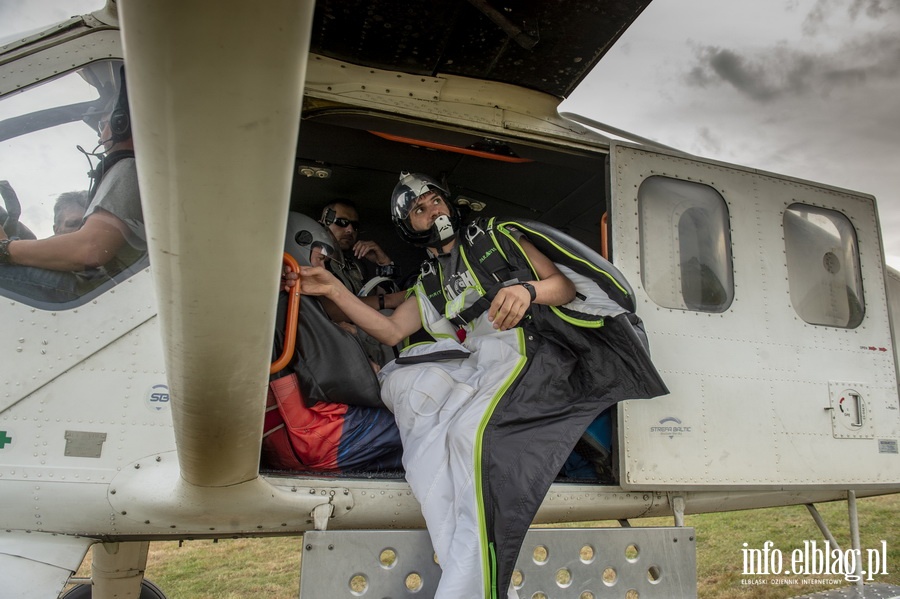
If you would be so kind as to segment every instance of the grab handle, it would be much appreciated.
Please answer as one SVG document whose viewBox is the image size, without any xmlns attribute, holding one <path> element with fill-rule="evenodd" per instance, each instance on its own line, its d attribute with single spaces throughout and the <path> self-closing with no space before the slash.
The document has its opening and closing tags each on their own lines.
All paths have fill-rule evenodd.
<svg viewBox="0 0 900 599">
<path fill-rule="evenodd" d="M 299 314 L 300 285 L 299 281 L 290 289 L 285 326 L 284 342 L 281 354 L 275 362 L 273 362 L 270 368 L 270 375 L 278 372 L 286 367 L 294 353 L 296 344 L 297 326 Z M 288 253 L 284 253 L 283 258 L 283 264 L 287 266 L 289 272 L 299 273 L 299 266 L 295 259 Z"/>
</svg>

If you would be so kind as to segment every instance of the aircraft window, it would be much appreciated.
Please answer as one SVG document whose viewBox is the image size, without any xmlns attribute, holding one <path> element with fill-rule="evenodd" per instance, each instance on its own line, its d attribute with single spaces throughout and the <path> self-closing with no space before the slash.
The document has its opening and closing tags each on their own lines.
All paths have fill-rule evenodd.
<svg viewBox="0 0 900 599">
<path fill-rule="evenodd" d="M 806 323 L 846 328 L 855 328 L 861 323 L 865 312 L 857 240 L 854 228 L 846 216 L 833 210 L 794 203 L 786 209 L 783 221 L 790 298 L 795 311 Z"/>
<path fill-rule="evenodd" d="M 59 235 L 72 234 L 80 229 L 85 208 L 90 212 L 88 199 L 91 182 L 88 172 L 98 168 L 104 145 L 98 145 L 98 125 L 105 124 L 118 99 L 120 60 L 107 60 L 93 63 L 0 100 L 0 181 L 9 182 L 1 187 L 0 222 L 9 237 L 41 240 Z M 138 197 L 133 165 L 127 175 L 120 174 L 133 159 L 118 140 L 111 150 L 125 149 L 121 167 L 110 165 L 108 186 L 124 191 L 114 196 L 121 205 L 101 203 L 96 223 L 104 234 L 115 227 L 125 242 L 117 252 L 93 252 L 97 257 L 78 259 L 78 265 L 47 264 L 46 268 L 0 263 L 0 295 L 41 308 L 58 310 L 81 305 L 146 265 L 146 251 L 139 199 L 135 208 L 132 199 Z M 48 252 L 64 255 L 69 261 L 82 254 L 70 247 L 43 245 L 41 260 L 47 261 Z M 8 217 L 7 208 L 14 215 L 19 208 L 18 224 Z M 64 195 L 69 197 L 57 207 L 57 200 Z M 103 196 L 102 186 L 96 199 Z"/>
<path fill-rule="evenodd" d="M 642 283 L 653 301 L 666 308 L 710 312 L 723 312 L 731 305 L 734 294 L 729 218 L 727 207 L 723 198 L 715 189 L 706 185 L 660 176 L 650 176 L 640 185 L 638 197 L 642 263 Z"/>
</svg>

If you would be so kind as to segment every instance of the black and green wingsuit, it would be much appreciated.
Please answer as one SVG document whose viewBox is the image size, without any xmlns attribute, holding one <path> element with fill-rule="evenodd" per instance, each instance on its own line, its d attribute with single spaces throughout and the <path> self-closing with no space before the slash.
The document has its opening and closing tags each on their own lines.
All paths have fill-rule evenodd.
<svg viewBox="0 0 900 599">
<path fill-rule="evenodd" d="M 394 412 L 403 439 L 406 476 L 421 505 L 443 573 L 436 597 L 505 597 L 522 541 L 545 494 L 585 429 L 599 414 L 620 400 L 653 398 L 668 392 L 651 361 L 640 320 L 634 314 L 633 294 L 627 282 L 614 267 L 586 246 L 539 222 L 478 219 L 459 233 L 459 259 L 436 258 L 424 267 L 416 288 L 422 322 L 437 341 L 405 350 L 406 364 L 393 363 L 384 369 L 382 396 Z M 576 284 L 577 299 L 559 308 L 534 304 L 518 327 L 500 333 L 487 322 L 486 308 L 501 286 L 537 278 L 519 241 L 523 234 Z M 429 356 L 452 356 L 454 351 L 466 353 L 464 358 L 429 361 Z M 447 272 L 449 263 L 470 274 Z M 452 280 L 457 288 L 450 298 L 445 291 Z M 460 279 L 469 283 L 459 294 Z"/>
</svg>

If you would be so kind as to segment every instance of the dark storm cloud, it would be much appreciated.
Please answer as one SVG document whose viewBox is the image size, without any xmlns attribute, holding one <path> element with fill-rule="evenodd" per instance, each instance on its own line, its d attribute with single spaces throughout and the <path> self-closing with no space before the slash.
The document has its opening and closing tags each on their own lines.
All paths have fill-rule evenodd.
<svg viewBox="0 0 900 599">
<path fill-rule="evenodd" d="M 743 52 L 723 47 L 699 46 L 694 49 L 694 65 L 688 68 L 685 79 L 689 86 L 708 88 L 724 84 L 732 87 L 739 93 L 756 102 L 765 103 L 786 97 L 796 97 L 811 94 L 829 94 L 834 91 L 895 78 L 900 72 L 900 3 L 896 0 L 818 0 L 806 16 L 803 27 L 805 35 L 811 38 L 830 39 L 839 31 L 846 31 L 846 22 L 865 19 L 871 21 L 875 30 L 861 33 L 845 42 L 836 50 L 821 52 L 803 49 L 814 45 L 793 46 L 784 42 L 774 47 L 753 52 Z M 792 0 L 785 4 L 788 10 L 796 9 L 796 3 Z"/>
<path fill-rule="evenodd" d="M 891 17 L 896 18 L 900 17 L 896 0 L 851 0 L 848 4 L 847 0 L 818 0 L 806 17 L 803 27 L 804 34 L 815 35 L 828 23 L 829 19 L 833 17 L 838 20 L 848 18 L 855 20 L 861 16 L 877 20 Z"/>
<path fill-rule="evenodd" d="M 741 94 L 757 102 L 766 103 L 785 97 L 805 96 L 811 94 L 829 94 L 834 91 L 896 78 L 900 72 L 900 27 L 886 29 L 876 34 L 870 33 L 847 42 L 835 52 L 816 53 L 790 48 L 783 45 L 767 50 L 750 53 L 740 53 L 732 49 L 710 46 L 698 47 L 695 51 L 695 63 L 687 72 L 685 78 L 688 86 L 709 88 L 724 84 L 729 85 Z"/>
<path fill-rule="evenodd" d="M 697 50 L 697 64 L 692 68 L 687 77 L 688 85 L 708 87 L 722 83 L 730 84 L 742 94 L 760 102 L 768 102 L 787 94 L 795 94 L 802 93 L 809 89 L 816 77 L 816 61 L 812 56 L 790 51 L 783 48 L 775 49 L 763 55 L 745 57 L 733 50 L 708 46 Z"/>
</svg>

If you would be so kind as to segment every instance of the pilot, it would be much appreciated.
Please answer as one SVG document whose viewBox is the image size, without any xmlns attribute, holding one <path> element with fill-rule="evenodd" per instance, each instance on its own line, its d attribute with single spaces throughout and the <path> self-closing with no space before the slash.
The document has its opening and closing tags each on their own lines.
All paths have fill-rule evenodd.
<svg viewBox="0 0 900 599">
<path fill-rule="evenodd" d="M 517 597 L 510 581 L 521 543 L 543 498 L 583 431 L 603 410 L 621 399 L 651 397 L 665 390 L 655 371 L 630 356 L 630 338 L 623 342 L 615 326 L 589 329 L 568 325 L 549 308 L 571 302 L 577 293 L 573 282 L 519 231 L 496 232 L 496 253 L 509 273 L 518 275 L 490 285 L 481 263 L 466 252 L 471 242 L 487 232 L 489 224 L 482 218 L 464 227 L 446 186 L 427 175 L 403 173 L 391 197 L 392 220 L 401 238 L 428 251 L 430 258 L 424 264 L 412 295 L 388 317 L 364 305 L 324 268 L 300 268 L 301 293 L 329 297 L 360 327 L 384 343 L 393 345 L 423 327 L 438 341 L 413 345 L 381 370 L 382 400 L 393 412 L 401 434 L 406 477 L 421 507 L 442 572 L 435 598 Z"/>
<path fill-rule="evenodd" d="M 88 190 L 65 192 L 58 197 L 54 205 L 54 220 L 53 231 L 54 235 L 60 235 L 74 232 L 81 228 L 85 212 L 88 205 Z"/>
<path fill-rule="evenodd" d="M 147 249 L 134 155 L 126 88 L 123 69 L 119 95 L 111 112 L 98 123 L 99 143 L 106 151 L 94 174 L 89 196 L 90 200 L 80 229 L 71 233 L 38 240 L 11 239 L 0 229 L 0 287 L 16 292 L 31 298 L 51 302 L 64 302 L 73 300 L 139 259 Z"/>
</svg>

